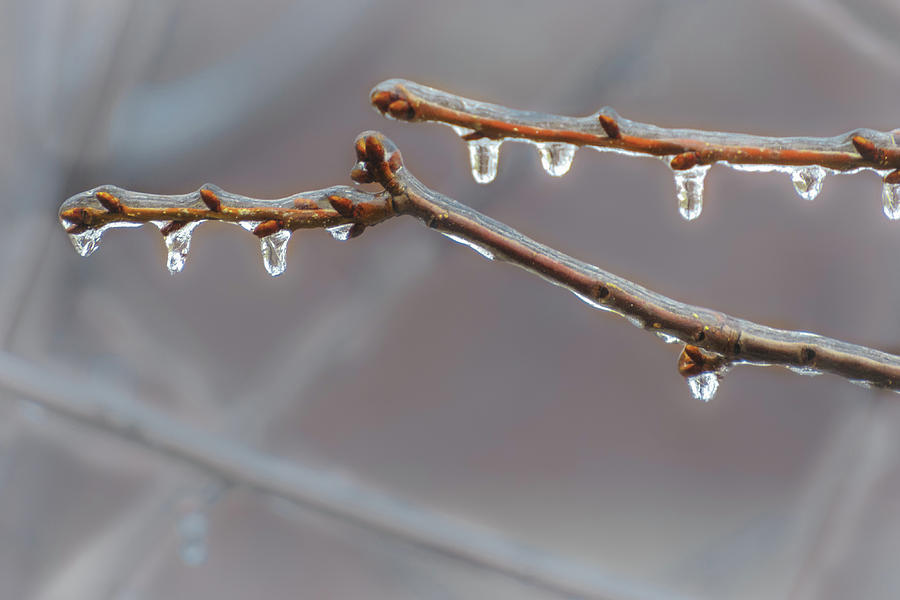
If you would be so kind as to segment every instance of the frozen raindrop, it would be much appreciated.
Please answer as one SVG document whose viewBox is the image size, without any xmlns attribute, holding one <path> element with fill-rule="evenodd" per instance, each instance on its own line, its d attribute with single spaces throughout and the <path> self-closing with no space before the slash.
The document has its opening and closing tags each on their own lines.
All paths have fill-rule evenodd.
<svg viewBox="0 0 900 600">
<path fill-rule="evenodd" d="M 190 248 L 191 239 L 193 230 L 203 221 L 191 221 L 165 235 L 165 242 L 167 249 L 167 268 L 172 275 L 182 271 L 185 264 L 187 254 Z M 170 222 L 165 222 L 155 221 L 154 223 L 162 230 L 166 227 L 171 226 Z"/>
<path fill-rule="evenodd" d="M 696 399 L 708 402 L 715 396 L 719 385 L 719 376 L 716 372 L 706 371 L 694 376 L 688 377 L 687 380 L 692 396 Z"/>
<path fill-rule="evenodd" d="M 440 232 L 445 236 L 458 243 L 469 247 L 477 252 L 489 260 L 494 260 L 494 254 L 489 250 L 462 237 L 452 234 L 444 232 Z"/>
<path fill-rule="evenodd" d="M 326 229 L 336 241 L 348 241 L 351 236 L 351 231 L 354 227 L 354 223 L 349 223 L 345 224 L 332 227 Z"/>
<path fill-rule="evenodd" d="M 817 165 L 793 168 L 790 172 L 793 185 L 800 197 L 810 201 L 815 199 L 820 193 L 826 173 L 825 169 Z"/>
<path fill-rule="evenodd" d="M 286 258 L 287 244 L 291 236 L 291 232 L 287 230 L 281 230 L 260 239 L 260 246 L 264 264 L 267 271 L 271 276 L 277 276 L 284 272 L 286 268 Z"/>
<path fill-rule="evenodd" d="M 699 165 L 690 169 L 674 171 L 678 208 L 682 217 L 687 220 L 693 220 L 700 216 L 703 202 L 704 180 L 711 165 Z"/>
<path fill-rule="evenodd" d="M 883 209 L 884 213 L 888 219 L 895 220 L 900 219 L 900 184 L 896 184 L 884 183 L 882 191 Z"/>
<path fill-rule="evenodd" d="M 207 538 L 208 528 L 208 520 L 205 514 L 197 510 L 184 515 L 179 519 L 178 530 L 181 540 L 179 554 L 182 561 L 189 566 L 199 566 L 205 562 L 208 554 Z"/>
<path fill-rule="evenodd" d="M 482 184 L 486 184 L 494 180 L 497 173 L 499 153 L 501 141 L 484 138 L 473 140 L 469 140 L 468 145 L 472 175 L 476 182 Z"/>
<path fill-rule="evenodd" d="M 87 257 L 99 249 L 101 238 L 104 228 L 96 228 L 88 229 L 82 232 L 69 234 L 69 238 L 78 254 L 83 257 Z"/>
<path fill-rule="evenodd" d="M 464 137 L 474 132 L 474 130 L 467 128 L 455 125 L 450 125 L 454 132 L 460 137 Z"/>
<path fill-rule="evenodd" d="M 552 176 L 560 177 L 569 171 L 577 148 L 575 145 L 563 143 L 538 143 L 537 147 L 539 151 L 542 165 L 545 171 Z"/>
</svg>

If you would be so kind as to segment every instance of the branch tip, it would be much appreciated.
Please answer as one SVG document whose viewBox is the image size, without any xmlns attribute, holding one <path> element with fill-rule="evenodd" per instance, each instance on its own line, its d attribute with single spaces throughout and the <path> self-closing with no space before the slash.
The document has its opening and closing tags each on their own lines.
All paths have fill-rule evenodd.
<svg viewBox="0 0 900 600">
<path fill-rule="evenodd" d="M 698 152 L 686 152 L 674 156 L 670 162 L 670 165 L 673 170 L 687 170 L 696 166 L 700 163 L 701 157 Z"/>
</svg>

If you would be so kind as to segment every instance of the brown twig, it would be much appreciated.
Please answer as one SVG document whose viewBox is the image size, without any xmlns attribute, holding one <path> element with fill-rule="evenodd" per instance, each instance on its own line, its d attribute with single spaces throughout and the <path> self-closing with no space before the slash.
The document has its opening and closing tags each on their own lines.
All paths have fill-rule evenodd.
<svg viewBox="0 0 900 600">
<path fill-rule="evenodd" d="M 621 315 L 637 326 L 669 340 L 686 343 L 679 365 L 681 373 L 688 378 L 718 376 L 737 364 L 780 365 L 805 374 L 828 372 L 865 385 L 900 391 L 900 357 L 872 349 L 809 333 L 774 329 L 712 310 L 679 302 L 534 241 L 511 228 L 424 186 L 404 168 L 399 152 L 392 142 L 377 132 L 366 132 L 358 137 L 356 144 L 359 162 L 353 172 L 366 174 L 365 180 L 373 179 L 391 192 L 393 209 L 398 214 L 414 216 L 427 225 L 471 247 L 487 258 L 509 262 L 569 290 L 594 307 Z"/>
<path fill-rule="evenodd" d="M 720 162 L 732 165 L 787 167 L 817 166 L 835 171 L 844 172 L 867 168 L 885 173 L 900 170 L 900 148 L 894 134 L 868 129 L 859 129 L 845 134 L 827 138 L 805 137 L 770 137 L 686 129 L 669 129 L 625 119 L 608 106 L 587 117 L 572 117 L 517 110 L 464 98 L 406 80 L 392 79 L 378 84 L 371 92 L 371 102 L 383 115 L 397 120 L 438 122 L 467 130 L 462 136 L 466 141 L 516 139 L 542 143 L 559 143 L 659 157 L 670 157 L 672 169 L 678 170 Z"/>
<path fill-rule="evenodd" d="M 805 374 L 828 372 L 871 386 L 900 391 L 900 357 L 810 333 L 774 329 L 704 308 L 681 303 L 529 239 L 517 231 L 423 185 L 404 166 L 400 153 L 394 144 L 378 132 L 364 132 L 354 142 L 358 161 L 350 175 L 358 183 L 376 182 L 386 190 L 376 195 L 342 186 L 273 201 L 256 200 L 204 186 L 205 191 L 181 196 L 148 195 L 107 186 L 67 199 L 59 214 L 71 236 L 88 235 L 110 226 L 156 222 L 191 224 L 206 220 L 250 222 L 258 236 L 274 236 L 283 231 L 316 227 L 343 227 L 341 239 L 350 239 L 367 227 L 397 215 L 412 215 L 430 227 L 472 248 L 489 259 L 510 262 L 572 292 L 595 308 L 619 314 L 635 325 L 670 342 L 684 342 L 678 370 L 688 379 L 696 396 L 709 400 L 721 375 L 737 364 L 780 365 Z"/>
</svg>

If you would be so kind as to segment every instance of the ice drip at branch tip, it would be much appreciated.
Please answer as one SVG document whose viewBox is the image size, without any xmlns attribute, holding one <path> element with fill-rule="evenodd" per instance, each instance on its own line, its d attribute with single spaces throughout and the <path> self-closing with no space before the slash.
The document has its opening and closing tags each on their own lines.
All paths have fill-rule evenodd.
<svg viewBox="0 0 900 600">
<path fill-rule="evenodd" d="M 347 241 L 350 239 L 354 223 L 349 223 L 345 224 L 339 225 L 325 229 L 331 234 L 332 238 L 338 241 Z"/>
</svg>

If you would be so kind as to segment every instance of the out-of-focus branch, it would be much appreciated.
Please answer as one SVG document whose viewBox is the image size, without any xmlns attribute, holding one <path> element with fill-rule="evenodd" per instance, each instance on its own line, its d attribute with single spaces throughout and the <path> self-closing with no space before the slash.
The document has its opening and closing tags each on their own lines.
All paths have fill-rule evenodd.
<svg viewBox="0 0 900 600">
<path fill-rule="evenodd" d="M 428 511 L 360 484 L 336 473 L 273 457 L 236 444 L 226 438 L 195 429 L 142 404 L 131 401 L 125 391 L 95 387 L 83 382 L 76 386 L 63 383 L 74 378 L 45 365 L 36 365 L 0 350 L 0 389 L 25 397 L 69 418 L 158 450 L 185 462 L 217 474 L 230 482 L 246 485 L 411 543 L 532 584 L 564 596 L 655 600 L 671 596 L 609 578 L 588 567 L 512 542 L 494 534 Z"/>
</svg>

